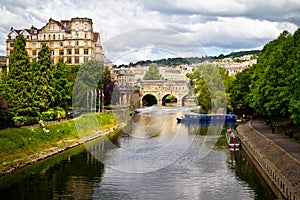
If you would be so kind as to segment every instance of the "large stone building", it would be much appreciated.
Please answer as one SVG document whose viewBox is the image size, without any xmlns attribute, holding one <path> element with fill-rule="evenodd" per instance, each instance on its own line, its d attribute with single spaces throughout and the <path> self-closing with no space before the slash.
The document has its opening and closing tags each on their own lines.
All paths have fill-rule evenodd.
<svg viewBox="0 0 300 200">
<path fill-rule="evenodd" d="M 98 60 L 104 63 L 104 52 L 101 32 L 94 32 L 92 19 L 86 18 L 73 18 L 70 20 L 65 20 L 57 21 L 51 18 L 50 18 L 48 23 L 40 29 L 36 28 L 33 26 L 29 29 L 25 29 L 17 30 L 12 27 L 6 41 L 7 61 L 7 66 L 9 62 L 9 57 L 13 49 L 16 37 L 21 34 L 27 39 L 26 48 L 30 57 L 31 61 L 36 61 L 38 57 L 38 52 L 42 49 L 42 44 L 46 44 L 49 48 L 51 53 L 53 63 L 56 64 L 60 58 L 66 63 L 70 65 L 79 65 L 90 60 Z"/>
</svg>

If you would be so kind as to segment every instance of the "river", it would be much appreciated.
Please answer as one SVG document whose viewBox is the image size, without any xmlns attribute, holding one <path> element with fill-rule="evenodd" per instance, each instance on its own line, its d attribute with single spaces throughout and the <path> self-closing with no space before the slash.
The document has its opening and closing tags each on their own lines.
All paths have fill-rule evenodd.
<svg viewBox="0 0 300 200">
<path fill-rule="evenodd" d="M 218 124 L 177 124 L 176 117 L 182 115 L 182 109 L 176 108 L 159 107 L 154 109 L 146 109 L 130 119 L 128 125 L 119 132 L 112 133 L 106 138 L 101 138 L 62 153 L 17 171 L 15 174 L 0 178 L 0 199 L 123 199 L 231 199 L 274 199 L 275 197 L 254 168 L 241 151 L 234 158 L 227 148 L 224 133 L 226 127 Z"/>
</svg>

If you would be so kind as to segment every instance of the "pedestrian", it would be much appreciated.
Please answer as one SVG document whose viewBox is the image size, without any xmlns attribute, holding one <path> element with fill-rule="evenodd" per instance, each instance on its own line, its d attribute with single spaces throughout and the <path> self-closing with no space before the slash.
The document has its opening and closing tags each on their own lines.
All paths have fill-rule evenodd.
<svg viewBox="0 0 300 200">
<path fill-rule="evenodd" d="M 276 125 L 274 121 L 271 125 L 272 133 L 273 134 L 274 134 L 276 129 Z"/>
</svg>

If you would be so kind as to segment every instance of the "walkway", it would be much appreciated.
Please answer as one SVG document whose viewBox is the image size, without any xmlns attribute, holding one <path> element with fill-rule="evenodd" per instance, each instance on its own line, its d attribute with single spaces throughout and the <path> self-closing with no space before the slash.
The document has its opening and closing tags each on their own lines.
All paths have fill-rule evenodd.
<svg viewBox="0 0 300 200">
<path fill-rule="evenodd" d="M 275 143 L 289 154 L 300 161 L 300 144 L 297 143 L 288 139 L 287 137 L 274 133 L 276 134 L 272 134 L 271 128 L 267 127 L 264 123 L 262 119 L 253 119 L 255 120 L 251 120 L 250 123 L 254 129 L 264 135 Z"/>
</svg>

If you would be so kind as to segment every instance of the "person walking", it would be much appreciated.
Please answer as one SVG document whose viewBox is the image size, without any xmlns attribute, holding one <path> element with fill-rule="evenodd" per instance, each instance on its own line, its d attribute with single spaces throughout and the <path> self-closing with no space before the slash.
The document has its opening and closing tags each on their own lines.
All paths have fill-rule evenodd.
<svg viewBox="0 0 300 200">
<path fill-rule="evenodd" d="M 276 125 L 274 121 L 271 125 L 272 133 L 273 134 L 274 134 L 276 129 Z"/>
</svg>

